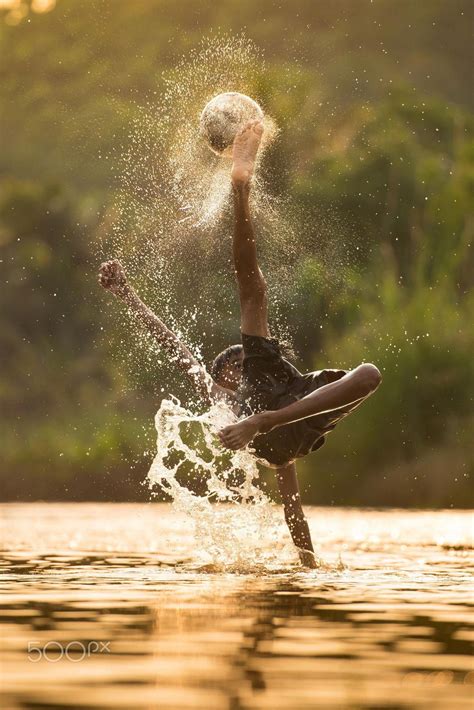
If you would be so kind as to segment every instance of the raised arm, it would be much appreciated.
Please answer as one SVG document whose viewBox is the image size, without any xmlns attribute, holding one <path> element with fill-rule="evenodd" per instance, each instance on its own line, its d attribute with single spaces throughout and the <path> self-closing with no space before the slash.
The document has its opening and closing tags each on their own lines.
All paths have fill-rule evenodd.
<svg viewBox="0 0 474 710">
<path fill-rule="evenodd" d="M 125 272 L 119 261 L 115 259 L 103 263 L 99 270 L 99 282 L 101 286 L 122 300 L 133 314 L 145 327 L 149 333 L 168 354 L 172 360 L 192 382 L 201 397 L 209 404 L 213 398 L 230 394 L 215 383 L 205 369 L 196 359 L 187 347 L 141 300 L 133 288 L 128 284 Z"/>
<path fill-rule="evenodd" d="M 298 549 L 300 559 L 303 565 L 312 568 L 318 567 L 314 552 L 309 527 L 302 508 L 295 463 L 291 463 L 284 467 L 277 469 L 276 474 L 280 493 L 284 509 L 285 518 L 292 538 L 295 545 Z"/>
</svg>

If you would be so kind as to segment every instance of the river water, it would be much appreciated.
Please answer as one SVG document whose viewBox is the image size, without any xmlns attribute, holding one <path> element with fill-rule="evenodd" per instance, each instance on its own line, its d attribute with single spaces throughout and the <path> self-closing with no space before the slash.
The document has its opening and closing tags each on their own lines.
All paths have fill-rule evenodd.
<svg viewBox="0 0 474 710">
<path fill-rule="evenodd" d="M 123 709 L 188 708 L 260 708 L 269 710 L 306 708 L 437 709 L 473 708 L 474 671 L 469 649 L 474 638 L 473 597 L 472 513 L 465 511 L 419 511 L 307 508 L 309 523 L 325 568 L 304 572 L 287 552 L 288 540 L 283 541 L 281 563 L 240 572 L 218 572 L 199 555 L 189 519 L 166 504 L 32 504 L 7 504 L 1 508 L 2 526 L 1 636 L 2 650 L 2 708 L 119 708 Z"/>
</svg>

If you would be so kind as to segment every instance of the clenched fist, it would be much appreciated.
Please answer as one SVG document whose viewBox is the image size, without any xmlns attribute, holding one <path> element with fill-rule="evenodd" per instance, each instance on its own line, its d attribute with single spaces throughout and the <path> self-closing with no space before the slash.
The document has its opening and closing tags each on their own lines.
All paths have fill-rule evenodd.
<svg viewBox="0 0 474 710">
<path fill-rule="evenodd" d="M 119 295 L 123 293 L 127 284 L 127 280 L 125 272 L 121 264 L 116 258 L 102 263 L 99 270 L 98 280 L 101 286 L 115 294 Z"/>
</svg>

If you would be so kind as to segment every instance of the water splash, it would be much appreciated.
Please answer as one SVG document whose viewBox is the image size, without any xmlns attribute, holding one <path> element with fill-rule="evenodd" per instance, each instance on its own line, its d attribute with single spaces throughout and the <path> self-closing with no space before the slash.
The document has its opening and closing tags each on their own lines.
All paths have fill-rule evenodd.
<svg viewBox="0 0 474 710">
<path fill-rule="evenodd" d="M 160 89 L 143 105 L 136 108 L 127 143 L 111 160 L 115 164 L 118 186 L 110 227 L 101 244 L 101 256 L 118 258 L 124 263 L 130 278 L 150 305 L 174 328 L 178 321 L 184 337 L 193 348 L 203 345 L 205 327 L 234 313 L 236 307 L 230 258 L 231 252 L 231 160 L 213 154 L 200 132 L 200 115 L 207 102 L 217 94 L 230 90 L 244 93 L 258 100 L 265 113 L 264 145 L 259 152 L 257 171 L 251 197 L 254 219 L 259 232 L 260 254 L 272 290 L 272 275 L 295 257 L 298 251 L 297 240 L 290 235 L 294 230 L 286 209 L 281 209 L 282 200 L 273 194 L 265 178 L 264 155 L 278 132 L 275 122 L 269 115 L 262 91 L 265 68 L 262 52 L 248 38 L 220 36 L 206 39 L 180 60 L 174 68 L 165 71 L 159 81 Z M 190 318 L 194 308 L 198 314 L 197 318 Z"/>
<path fill-rule="evenodd" d="M 166 266 L 166 256 L 176 257 L 176 250 L 191 239 L 209 241 L 213 228 L 222 227 L 220 223 L 230 192 L 231 159 L 215 156 L 201 135 L 199 118 L 204 107 L 216 94 L 231 90 L 251 95 L 258 93 L 258 79 L 264 67 L 262 54 L 251 41 L 242 37 L 222 37 L 206 40 L 182 59 L 173 70 L 163 73 L 160 95 L 140 107 L 132 127 L 129 144 L 120 158 L 120 187 L 116 208 L 119 217 L 113 227 L 116 253 L 125 257 L 142 272 L 144 268 L 156 280 L 156 266 L 162 274 Z M 258 179 L 254 188 L 254 204 L 258 214 L 271 209 L 266 192 Z M 259 160 L 278 132 L 271 116 L 264 115 L 265 128 Z M 157 249 L 160 253 L 160 264 L 156 263 Z"/>
<path fill-rule="evenodd" d="M 157 451 L 146 478 L 151 490 L 158 488 L 169 496 L 177 513 L 186 515 L 192 526 L 196 546 L 193 556 L 193 565 L 201 571 L 213 572 L 220 571 L 240 573 L 279 573 L 299 566 L 297 548 L 293 545 L 281 511 L 262 489 L 257 459 L 250 448 L 236 451 L 224 450 L 216 434 L 221 428 L 236 421 L 236 416 L 224 401 L 215 402 L 201 414 L 194 413 L 174 398 L 163 400 L 155 418 L 157 434 Z M 339 573 L 347 569 L 340 555 L 336 562 L 329 563 L 316 554 L 317 569 Z"/>
<path fill-rule="evenodd" d="M 206 38 L 157 80 L 157 90 L 146 103 L 136 108 L 128 139 L 117 155 L 110 156 L 117 175 L 118 189 L 110 226 L 101 245 L 101 256 L 121 259 L 139 292 L 173 329 L 178 326 L 189 345 L 196 350 L 211 339 L 206 332 L 210 322 L 221 349 L 224 329 L 230 332 L 238 317 L 231 262 L 231 239 L 230 160 L 214 155 L 200 133 L 200 116 L 205 105 L 217 94 L 230 91 L 240 92 L 257 100 L 265 114 L 264 139 L 268 147 L 279 131 L 269 115 L 272 101 L 268 75 L 262 51 L 248 37 L 219 35 Z M 251 207 L 259 244 L 259 257 L 268 283 L 273 334 L 290 342 L 293 338 L 292 327 L 301 287 L 297 265 L 304 254 L 316 255 L 323 262 L 318 279 L 325 287 L 326 299 L 333 291 L 340 299 L 346 285 L 344 275 L 346 259 L 335 237 L 345 231 L 320 209 L 317 215 L 308 204 L 303 210 L 275 191 L 288 167 L 289 154 L 264 151 L 259 152 L 259 162 L 251 196 Z M 139 341 L 140 349 L 128 346 L 137 379 L 142 379 L 143 349 Z M 127 321 L 122 331 L 131 329 Z"/>
<path fill-rule="evenodd" d="M 106 250 L 123 261 L 130 277 L 145 300 L 189 346 L 200 361 L 206 328 L 212 323 L 213 330 L 235 313 L 236 299 L 232 287 L 230 227 L 230 160 L 214 155 L 200 135 L 199 118 L 203 108 L 214 95 L 233 90 L 255 97 L 266 111 L 259 89 L 264 71 L 262 54 L 248 38 L 221 38 L 205 41 L 162 78 L 163 91 L 140 110 L 132 128 L 129 145 L 120 166 L 121 184 L 116 206 L 116 217 Z M 158 435 L 157 452 L 148 476 L 150 486 L 158 486 L 172 496 L 175 507 L 189 515 L 204 557 L 218 568 L 248 570 L 296 560 L 287 530 L 267 495 L 257 487 L 258 467 L 250 452 L 221 453 L 214 433 L 234 416 L 221 405 L 214 405 L 210 411 L 197 415 L 174 400 L 164 400 L 155 418 Z M 251 207 L 258 232 L 260 255 L 268 280 L 272 305 L 274 335 L 290 338 L 281 306 L 281 294 L 292 290 L 291 266 L 300 256 L 301 239 L 296 233 L 301 222 L 283 199 L 274 196 L 258 164 L 251 197 Z M 128 364 L 135 359 L 137 372 L 161 357 L 154 344 L 127 322 L 123 334 L 132 329 L 134 344 L 115 348 L 116 352 L 128 351 Z M 201 495 L 191 490 L 181 478 L 189 474 L 202 481 L 206 492 Z M 266 114 L 264 135 L 267 147 L 277 133 L 275 122 Z"/>
<path fill-rule="evenodd" d="M 214 95 L 231 90 L 259 98 L 258 83 L 264 67 L 261 52 L 247 38 L 223 37 L 205 40 L 200 47 L 183 58 L 174 69 L 163 76 L 163 88 L 158 97 L 139 109 L 119 170 L 121 183 L 108 250 L 124 262 L 131 280 L 148 303 L 189 346 L 200 361 L 205 325 L 216 324 L 222 312 L 231 311 L 235 297 L 228 285 L 234 280 L 229 268 L 231 251 L 229 214 L 231 160 L 214 155 L 202 137 L 199 122 L 202 109 Z M 168 493 L 177 509 L 186 513 L 193 524 L 197 546 L 196 556 L 215 567 L 241 571 L 295 562 L 297 557 L 281 514 L 258 485 L 258 468 L 255 458 L 247 451 L 223 453 L 215 438 L 216 431 L 235 417 L 222 403 L 199 415 L 175 400 L 163 400 L 155 419 L 158 436 L 157 451 L 148 476 L 149 485 Z M 275 122 L 265 112 L 263 141 L 252 192 L 252 209 L 260 230 L 272 232 L 276 260 L 278 240 L 284 240 L 283 218 L 260 173 L 261 158 L 277 133 Z M 144 359 L 162 358 L 154 343 L 131 328 L 141 352 L 131 351 L 142 367 Z M 227 236 L 228 249 L 221 246 Z M 195 480 L 187 486 L 186 476 Z M 130 330 L 129 322 L 122 332 Z"/>
<path fill-rule="evenodd" d="M 193 526 L 197 545 L 196 556 L 212 570 L 247 572 L 273 568 L 296 561 L 296 554 L 280 517 L 271 500 L 257 484 L 259 476 L 257 461 L 249 450 L 224 451 L 218 442 L 216 434 L 220 428 L 235 421 L 236 417 L 224 402 L 215 403 L 202 414 L 195 414 L 180 405 L 179 401 L 164 399 L 156 415 L 157 452 L 148 474 L 150 488 L 157 486 L 171 497 L 176 510 L 187 515 Z M 205 488 L 202 494 L 193 492 L 186 482 L 189 478 L 194 479 L 194 487 Z M 183 468 L 188 473 L 183 482 Z"/>
<path fill-rule="evenodd" d="M 186 515 L 192 523 L 198 548 L 195 553 L 202 563 L 210 563 L 212 569 L 244 572 L 255 571 L 260 568 L 271 568 L 297 559 L 282 522 L 271 500 L 257 484 L 259 475 L 257 461 L 250 451 L 224 451 L 218 442 L 216 434 L 220 428 L 235 421 L 235 416 L 224 402 L 215 403 L 202 414 L 195 414 L 180 405 L 179 401 L 164 399 L 155 417 L 158 436 L 156 454 L 148 474 L 150 488 L 157 486 L 171 497 L 177 511 Z M 181 479 L 183 467 L 187 472 L 186 480 L 194 479 L 190 487 Z M 202 494 L 191 491 L 191 487 L 205 488 Z"/>
<path fill-rule="evenodd" d="M 231 160 L 214 155 L 201 135 L 199 120 L 204 107 L 214 95 L 231 89 L 255 97 L 265 110 L 265 146 L 259 153 L 259 162 L 277 132 L 275 123 L 269 116 L 260 92 L 264 63 L 261 51 L 248 38 L 219 36 L 205 40 L 161 77 L 162 89 L 143 106 L 139 108 L 131 129 L 128 144 L 115 160 L 119 186 L 111 228 L 103 238 L 103 257 L 118 257 L 124 264 L 130 280 L 145 301 L 190 348 L 199 361 L 210 355 L 202 345 L 215 336 L 219 350 L 229 343 L 221 341 L 224 328 L 231 333 L 238 323 L 237 304 L 231 260 L 230 183 Z M 271 273 L 282 266 L 289 253 L 297 251 L 296 240 L 288 238 L 288 230 L 292 229 L 286 213 L 280 209 L 280 201 L 270 193 L 259 164 L 252 192 L 252 209 L 261 240 L 261 254 L 272 287 Z M 128 353 L 127 366 L 136 382 L 143 383 L 143 373 L 167 379 L 167 359 L 156 345 L 124 311 L 116 311 L 120 323 L 109 336 L 115 340 L 112 350 L 119 361 L 124 351 Z M 273 313 L 277 320 L 280 312 L 275 303 Z M 282 288 L 285 278 L 279 278 L 278 289 Z M 281 328 L 280 332 L 289 340 L 289 334 Z"/>
</svg>

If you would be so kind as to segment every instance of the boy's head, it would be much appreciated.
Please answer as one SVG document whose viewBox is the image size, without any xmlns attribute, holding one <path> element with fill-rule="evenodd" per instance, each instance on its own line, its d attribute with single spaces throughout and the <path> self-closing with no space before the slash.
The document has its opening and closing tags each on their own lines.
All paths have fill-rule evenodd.
<svg viewBox="0 0 474 710">
<path fill-rule="evenodd" d="M 223 387 L 236 391 L 240 383 L 242 373 L 243 353 L 243 349 L 242 345 L 238 344 L 227 348 L 218 355 L 214 360 L 211 369 L 211 373 L 212 377 L 217 384 Z"/>
</svg>

